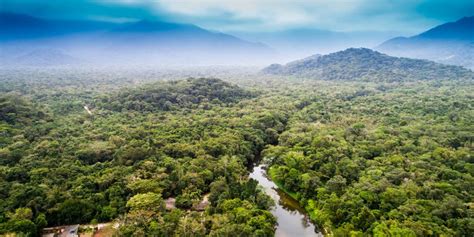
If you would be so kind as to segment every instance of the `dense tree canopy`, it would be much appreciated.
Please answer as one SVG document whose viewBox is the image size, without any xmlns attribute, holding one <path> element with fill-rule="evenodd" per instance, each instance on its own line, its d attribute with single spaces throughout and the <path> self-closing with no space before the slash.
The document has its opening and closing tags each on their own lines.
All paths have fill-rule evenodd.
<svg viewBox="0 0 474 237">
<path fill-rule="evenodd" d="M 254 94 L 229 83 L 216 79 L 190 79 L 182 81 L 162 82 L 132 90 L 120 90 L 105 95 L 101 92 L 92 97 L 79 95 L 76 99 L 87 101 L 93 110 L 92 115 L 80 110 L 62 114 L 55 113 L 55 109 L 47 106 L 57 106 L 52 97 L 43 108 L 36 107 L 21 94 L 9 95 L 2 99 L 2 103 L 11 106 L 2 110 L 2 133 L 8 135 L 2 138 L 0 188 L 1 205 L 0 232 L 18 231 L 20 227 L 29 233 L 34 233 L 46 225 L 60 225 L 119 219 L 123 224 L 120 230 L 125 234 L 154 233 L 158 235 L 220 235 L 236 228 L 243 229 L 247 235 L 272 236 L 276 220 L 268 211 L 272 204 L 271 200 L 260 190 L 255 181 L 247 179 L 247 166 L 255 161 L 264 145 L 282 131 L 288 115 L 285 105 L 270 110 L 266 109 L 270 100 L 254 103 Z M 192 210 L 207 194 L 212 205 L 207 208 L 205 221 L 197 211 L 185 212 L 180 210 Z M 139 107 L 117 109 L 107 102 L 111 100 L 135 101 Z M 175 197 L 178 210 L 168 211 L 164 209 L 163 198 Z M 172 112 L 161 107 L 159 95 L 173 104 Z M 20 217 L 10 214 L 26 209 L 32 214 Z M 54 117 L 48 121 L 37 115 L 39 110 Z M 245 205 L 245 211 L 236 207 Z M 29 230 L 20 226 L 31 225 Z M 240 205 L 230 205 L 230 200 Z"/>
<path fill-rule="evenodd" d="M 149 84 L 140 88 L 131 90 L 127 90 L 107 98 L 102 99 L 98 105 L 107 108 L 118 111 L 126 110 L 143 111 L 156 111 L 160 110 L 165 111 L 181 108 L 191 108 L 201 105 L 201 107 L 208 107 L 207 103 L 216 104 L 220 104 L 233 103 L 245 98 L 250 98 L 254 94 L 229 83 L 218 79 L 200 78 L 196 79 L 192 78 L 186 80 L 163 82 L 153 84 Z"/>
<path fill-rule="evenodd" d="M 472 207 L 474 178 L 472 153 L 473 137 L 472 85 L 461 87 L 452 84 L 440 85 L 429 83 L 388 88 L 365 88 L 370 94 L 356 97 L 341 94 L 335 97 L 325 95 L 317 96 L 314 103 L 307 106 L 290 119 L 288 129 L 280 136 L 279 145 L 267 148 L 264 152 L 266 158 L 271 165 L 270 173 L 273 179 L 283 187 L 294 192 L 316 223 L 329 229 L 337 236 L 346 233 L 359 234 L 407 236 L 438 236 L 442 235 L 465 236 L 474 232 Z"/>
<path fill-rule="evenodd" d="M 337 236 L 358 235 L 389 236 L 466 236 L 474 232 L 473 221 L 474 180 L 472 79 L 432 80 L 409 82 L 319 81 L 250 76 L 222 75 L 228 82 L 217 79 L 188 79 L 160 81 L 156 78 L 172 79 L 176 78 L 148 71 L 113 73 L 90 71 L 5 71 L 0 71 L 0 196 L 0 234 L 13 232 L 37 235 L 43 226 L 114 221 L 120 224 L 119 233 L 125 236 L 232 236 L 235 232 L 245 236 L 274 236 L 277 221 L 270 211 L 274 203 L 258 185 L 256 181 L 248 178 L 249 168 L 261 158 L 268 164 L 270 177 L 283 189 L 294 195 L 319 227 Z M 175 208 L 166 207 L 170 198 L 175 200 Z"/>
</svg>

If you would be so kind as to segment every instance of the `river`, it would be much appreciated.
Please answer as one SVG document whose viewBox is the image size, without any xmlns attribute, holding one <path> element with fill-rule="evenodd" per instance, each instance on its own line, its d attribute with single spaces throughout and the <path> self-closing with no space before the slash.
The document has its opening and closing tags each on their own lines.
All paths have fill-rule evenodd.
<svg viewBox="0 0 474 237">
<path fill-rule="evenodd" d="M 274 200 L 276 205 L 272 210 L 272 214 L 277 217 L 278 225 L 276 231 L 275 236 L 280 237 L 307 237 L 312 236 L 322 237 L 323 235 L 317 231 L 315 226 L 310 221 L 308 216 L 305 211 L 296 200 L 282 191 L 266 176 L 266 172 L 263 165 L 259 165 L 254 167 L 250 177 L 256 180 L 264 189 L 267 194 Z"/>
</svg>

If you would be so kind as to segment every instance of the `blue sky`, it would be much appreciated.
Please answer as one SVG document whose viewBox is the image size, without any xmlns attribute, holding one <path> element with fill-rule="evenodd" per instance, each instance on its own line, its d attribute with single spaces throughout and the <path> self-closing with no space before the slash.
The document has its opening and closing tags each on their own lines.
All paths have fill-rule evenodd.
<svg viewBox="0 0 474 237">
<path fill-rule="evenodd" d="M 267 31 L 275 31 L 299 28 L 305 28 L 324 29 L 338 31 L 395 31 L 409 34 L 419 32 L 436 25 L 449 21 L 453 21 L 465 16 L 474 16 L 474 0 L 468 0 L 198 0 L 31 0 L 0 0 L 0 9 L 6 11 L 24 13 L 47 18 L 66 19 L 91 19 L 120 22 L 142 19 L 153 19 L 189 23 L 195 24 L 205 28 L 222 31 L 248 31 L 252 32 Z"/>
</svg>

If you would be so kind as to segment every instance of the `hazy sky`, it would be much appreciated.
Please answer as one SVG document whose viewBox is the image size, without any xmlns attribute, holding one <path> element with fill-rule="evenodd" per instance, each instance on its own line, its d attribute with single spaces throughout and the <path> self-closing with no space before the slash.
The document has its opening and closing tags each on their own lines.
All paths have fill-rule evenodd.
<svg viewBox="0 0 474 237">
<path fill-rule="evenodd" d="M 296 28 L 311 28 L 341 31 L 395 31 L 409 34 L 419 32 L 438 24 L 455 20 L 464 16 L 474 16 L 474 0 L 0 0 L 0 10 L 23 13 L 50 18 L 87 19 L 94 19 L 121 22 L 144 18 L 191 23 L 210 29 L 222 31 L 272 31 Z"/>
</svg>

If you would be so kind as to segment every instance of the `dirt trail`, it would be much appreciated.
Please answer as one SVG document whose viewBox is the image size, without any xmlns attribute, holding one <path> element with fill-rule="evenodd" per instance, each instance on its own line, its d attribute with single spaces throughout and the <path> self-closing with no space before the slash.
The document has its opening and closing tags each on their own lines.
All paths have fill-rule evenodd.
<svg viewBox="0 0 474 237">
<path fill-rule="evenodd" d="M 89 115 L 93 115 L 91 111 L 89 109 L 87 105 L 84 105 L 84 109 L 86 110 Z"/>
</svg>

